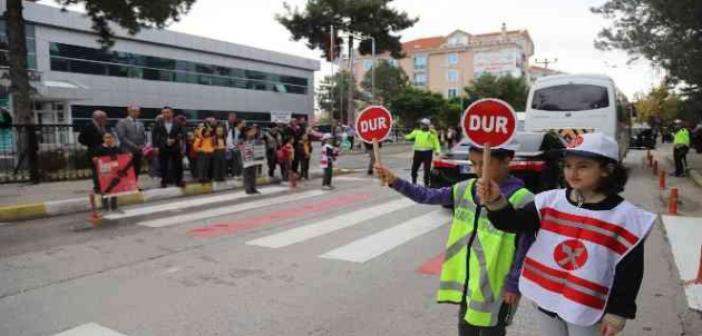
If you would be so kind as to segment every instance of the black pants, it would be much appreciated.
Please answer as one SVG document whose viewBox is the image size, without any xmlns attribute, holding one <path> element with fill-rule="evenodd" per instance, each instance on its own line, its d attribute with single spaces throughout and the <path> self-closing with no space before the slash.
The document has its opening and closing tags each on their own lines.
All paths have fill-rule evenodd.
<svg viewBox="0 0 702 336">
<path fill-rule="evenodd" d="M 197 168 L 198 172 L 197 174 L 199 182 L 203 183 L 210 181 L 210 170 L 212 163 L 212 153 L 207 153 L 199 152 L 197 158 L 198 162 L 197 163 Z"/>
<path fill-rule="evenodd" d="M 327 168 L 324 168 L 323 183 L 322 185 L 325 186 L 331 186 L 333 172 L 333 168 L 331 163 L 330 161 Z"/>
<path fill-rule="evenodd" d="M 269 148 L 266 152 L 267 161 L 268 169 L 268 176 L 270 177 L 274 177 L 277 163 L 276 153 L 275 149 Z"/>
<path fill-rule="evenodd" d="M 231 158 L 227 163 L 230 172 L 232 176 L 241 176 L 242 174 L 243 166 L 243 162 L 241 154 L 241 151 L 237 149 L 233 149 L 235 150 L 231 150 Z"/>
<path fill-rule="evenodd" d="M 245 188 L 245 192 L 248 193 L 253 193 L 257 192 L 256 187 L 256 176 L 257 166 L 253 166 L 249 167 L 243 168 L 243 183 Z"/>
<path fill-rule="evenodd" d="M 182 184 L 183 166 L 182 164 L 183 160 L 181 152 L 177 150 L 159 150 L 159 163 L 162 180 L 160 185 L 164 186 L 171 183 L 178 184 Z"/>
<path fill-rule="evenodd" d="M 300 172 L 301 178 L 308 180 L 309 180 L 309 170 L 310 158 L 308 157 L 306 158 L 302 158 L 301 161 L 301 174 Z"/>
<path fill-rule="evenodd" d="M 424 185 L 428 187 L 429 185 L 429 179 L 431 166 L 433 158 L 433 151 L 431 150 L 421 151 L 415 150 L 412 164 L 411 171 L 412 182 L 416 185 L 419 167 L 419 166 L 423 164 L 424 180 Z"/>
<path fill-rule="evenodd" d="M 302 161 L 302 154 L 296 152 L 293 159 L 291 169 L 293 172 L 297 173 L 301 172 L 297 169 L 299 169 L 301 161 Z"/>
<path fill-rule="evenodd" d="M 132 161 L 135 174 L 135 180 L 138 181 L 140 170 L 141 172 L 142 152 L 140 151 L 136 151 L 131 153 L 132 155 Z"/>
<path fill-rule="evenodd" d="M 213 168 L 212 167 L 213 172 L 213 176 L 214 180 L 219 181 L 224 181 L 225 179 L 227 167 L 226 156 L 226 149 L 217 149 L 214 153 L 212 162 Z"/>
<path fill-rule="evenodd" d="M 685 172 L 686 156 L 689 149 L 688 147 L 678 147 L 674 148 L 674 153 L 675 171 L 674 175 L 676 176 L 680 176 L 684 175 Z"/>
<path fill-rule="evenodd" d="M 96 194 L 100 192 L 100 188 L 97 170 L 96 164 L 91 160 L 96 157 L 89 148 L 88 154 L 88 158 L 92 174 L 93 186 L 93 190 Z"/>
<path fill-rule="evenodd" d="M 491 327 L 479 327 L 468 324 L 465 320 L 465 316 L 467 308 L 466 304 L 462 303 L 459 312 L 459 319 L 458 326 L 459 336 L 502 336 L 506 335 L 506 326 L 505 319 L 510 310 L 509 305 L 503 304 L 499 313 L 497 326 Z"/>
</svg>

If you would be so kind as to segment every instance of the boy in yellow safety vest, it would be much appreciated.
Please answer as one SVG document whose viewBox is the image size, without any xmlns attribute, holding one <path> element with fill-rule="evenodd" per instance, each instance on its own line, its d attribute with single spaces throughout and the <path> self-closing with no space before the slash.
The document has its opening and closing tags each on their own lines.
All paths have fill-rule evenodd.
<svg viewBox="0 0 702 336">
<path fill-rule="evenodd" d="M 461 182 L 451 187 L 432 189 L 412 184 L 399 178 L 389 169 L 381 165 L 375 165 L 375 172 L 386 184 L 407 197 L 419 203 L 426 204 L 453 206 L 454 212 L 452 223 L 446 247 L 437 299 L 441 303 L 451 303 L 460 305 L 458 329 L 460 336 L 498 336 L 505 335 L 506 329 L 514 313 L 519 300 L 518 277 L 523 257 L 534 239 L 533 234 L 512 234 L 496 230 L 487 218 L 486 213 L 475 193 L 476 178 Z M 513 142 L 508 146 L 492 149 L 491 159 L 487 169 L 511 203 L 517 208 L 533 200 L 533 194 L 526 189 L 523 182 L 509 174 L 509 165 L 514 155 L 517 144 Z M 477 175 L 482 177 L 483 154 L 480 148 L 471 148 L 469 158 Z"/>
</svg>

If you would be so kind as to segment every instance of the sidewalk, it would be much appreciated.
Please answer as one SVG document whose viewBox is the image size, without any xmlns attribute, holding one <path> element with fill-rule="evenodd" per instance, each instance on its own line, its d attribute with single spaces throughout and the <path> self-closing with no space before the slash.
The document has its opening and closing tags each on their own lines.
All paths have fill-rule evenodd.
<svg viewBox="0 0 702 336">
<path fill-rule="evenodd" d="M 0 187 L 0 222 L 7 221 L 15 221 L 55 216 L 72 213 L 90 211 L 91 207 L 89 194 L 92 187 L 92 180 L 78 180 L 61 182 L 37 184 L 13 184 Z M 241 178 L 230 178 L 223 182 L 198 183 L 186 180 L 185 188 L 174 187 L 160 188 L 160 179 L 150 177 L 145 174 L 140 176 L 139 183 L 143 191 L 117 196 L 119 206 L 146 203 L 159 200 L 171 199 L 186 196 L 202 195 L 211 193 L 244 188 Z M 270 178 L 266 176 L 258 176 L 257 185 L 261 186 L 280 182 L 280 178 Z M 310 169 L 310 179 L 322 178 L 322 171 L 316 165 Z M 353 171 L 348 169 L 335 169 L 335 175 L 347 174 Z M 96 206 L 100 208 L 99 199 Z"/>
</svg>

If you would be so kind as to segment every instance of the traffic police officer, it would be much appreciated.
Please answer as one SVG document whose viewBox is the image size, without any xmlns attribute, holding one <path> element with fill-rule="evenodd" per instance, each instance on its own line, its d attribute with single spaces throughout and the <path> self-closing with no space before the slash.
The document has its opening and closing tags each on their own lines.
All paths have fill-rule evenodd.
<svg viewBox="0 0 702 336">
<path fill-rule="evenodd" d="M 420 121 L 420 129 L 415 129 L 409 134 L 405 136 L 405 140 L 414 140 L 414 153 L 411 170 L 412 183 L 416 184 L 420 164 L 423 165 L 424 173 L 424 185 L 429 186 L 429 177 L 433 156 L 435 154 L 439 154 L 441 149 L 439 140 L 435 132 L 430 131 L 431 121 L 425 118 Z"/>
</svg>

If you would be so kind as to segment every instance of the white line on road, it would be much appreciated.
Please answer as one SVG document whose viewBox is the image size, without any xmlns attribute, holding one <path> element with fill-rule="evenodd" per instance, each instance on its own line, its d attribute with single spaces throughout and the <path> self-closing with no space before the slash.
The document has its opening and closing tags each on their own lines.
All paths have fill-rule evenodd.
<svg viewBox="0 0 702 336">
<path fill-rule="evenodd" d="M 110 220 L 115 220 L 151 214 L 159 212 L 177 210 L 181 210 L 185 208 L 201 206 L 214 203 L 231 201 L 250 197 L 247 194 L 243 192 L 238 192 L 201 198 L 191 199 L 158 205 L 142 207 L 138 208 L 125 210 L 124 213 L 114 213 L 105 215 L 104 218 Z M 270 194 L 282 192 L 290 189 L 283 187 L 270 187 L 266 188 L 261 188 L 260 191 L 263 194 Z"/>
<path fill-rule="evenodd" d="M 246 242 L 247 245 L 252 245 L 273 248 L 279 248 L 284 247 L 314 238 L 339 230 L 359 224 L 376 217 L 414 205 L 413 201 L 405 198 L 388 202 L 369 208 L 364 208 L 353 212 L 347 213 L 315 223 L 306 225 L 250 241 Z"/>
<path fill-rule="evenodd" d="M 368 178 L 349 176 L 340 176 L 335 178 L 334 179 L 334 180 L 339 181 L 367 181 L 372 180 L 372 178 Z"/>
<path fill-rule="evenodd" d="M 191 213 L 161 218 L 153 220 L 144 221 L 136 224 L 154 228 L 164 227 L 187 222 L 212 218 L 221 216 L 228 215 L 247 210 L 289 202 L 296 201 L 325 194 L 325 192 L 320 190 L 314 190 L 305 192 L 298 193 L 246 203 L 212 209 Z"/>
<path fill-rule="evenodd" d="M 55 336 L 128 336 L 108 328 L 99 325 L 95 323 L 88 323 L 54 335 Z"/>
<path fill-rule="evenodd" d="M 445 209 L 439 209 L 396 226 L 387 229 L 377 233 L 355 241 L 319 256 L 322 258 L 342 260 L 359 263 L 363 263 L 403 244 L 415 238 L 427 233 L 440 227 L 448 222 L 450 215 Z"/>
</svg>

